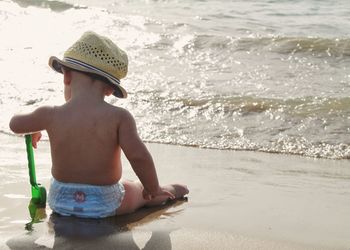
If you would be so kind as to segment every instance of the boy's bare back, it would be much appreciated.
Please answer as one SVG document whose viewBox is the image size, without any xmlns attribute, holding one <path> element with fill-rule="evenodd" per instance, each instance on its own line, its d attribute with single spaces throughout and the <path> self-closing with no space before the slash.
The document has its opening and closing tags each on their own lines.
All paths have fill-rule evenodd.
<svg viewBox="0 0 350 250">
<path fill-rule="evenodd" d="M 121 177 L 121 151 L 119 143 L 119 129 L 127 120 L 128 112 L 120 108 L 112 106 L 104 102 L 91 105 L 87 102 L 82 104 L 74 100 L 59 107 L 52 108 L 51 117 L 52 120 L 47 129 L 50 139 L 52 154 L 52 174 L 55 179 L 64 182 L 83 183 L 99 185 L 109 185 L 117 182 Z M 129 129 L 122 132 L 127 134 L 132 133 Z"/>
</svg>

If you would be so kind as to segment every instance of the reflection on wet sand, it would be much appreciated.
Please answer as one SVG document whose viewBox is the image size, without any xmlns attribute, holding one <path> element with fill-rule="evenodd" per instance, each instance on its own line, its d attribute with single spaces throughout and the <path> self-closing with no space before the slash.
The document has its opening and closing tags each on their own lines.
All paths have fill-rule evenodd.
<svg viewBox="0 0 350 250">
<path fill-rule="evenodd" d="M 159 219 L 163 216 L 170 217 L 180 213 L 182 209 L 167 211 L 174 208 L 186 202 L 186 199 L 169 202 L 162 206 L 141 209 L 133 214 L 102 219 L 87 219 L 72 217 L 65 217 L 52 213 L 47 223 L 47 234 L 38 233 L 34 227 L 46 217 L 45 208 L 36 208 L 35 212 L 33 207 L 29 206 L 29 209 L 32 221 L 26 224 L 27 233 L 11 239 L 7 241 L 7 246 L 14 250 L 19 249 L 171 249 L 170 232 L 176 229 L 167 227 L 163 229 L 160 227 L 153 231 L 151 237 L 142 248 L 137 245 L 135 241 L 135 235 L 133 235 L 134 228 Z"/>
</svg>

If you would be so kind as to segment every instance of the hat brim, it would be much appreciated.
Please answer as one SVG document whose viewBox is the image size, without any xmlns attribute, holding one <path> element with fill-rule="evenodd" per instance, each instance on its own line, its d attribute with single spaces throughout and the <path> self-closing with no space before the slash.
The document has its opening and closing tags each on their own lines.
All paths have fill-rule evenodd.
<svg viewBox="0 0 350 250">
<path fill-rule="evenodd" d="M 92 66 L 74 59 L 68 59 L 65 58 L 62 60 L 52 55 L 49 59 L 49 66 L 54 70 L 59 73 L 63 73 L 62 70 L 62 66 L 75 70 L 94 74 L 104 77 L 109 81 L 109 85 L 113 87 L 115 91 L 113 93 L 114 96 L 121 98 L 125 98 L 127 97 L 127 93 L 125 89 L 124 88 L 120 86 L 120 84 L 119 80 L 113 77 L 107 73 L 101 70 L 97 69 L 96 69 Z"/>
</svg>

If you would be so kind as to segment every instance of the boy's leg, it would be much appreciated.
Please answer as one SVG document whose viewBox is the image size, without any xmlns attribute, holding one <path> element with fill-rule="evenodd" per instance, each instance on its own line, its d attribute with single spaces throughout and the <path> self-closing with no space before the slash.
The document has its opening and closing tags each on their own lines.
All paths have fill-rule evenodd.
<svg viewBox="0 0 350 250">
<path fill-rule="evenodd" d="M 124 197 L 120 206 L 117 210 L 117 215 L 132 213 L 133 212 L 139 208 L 143 207 L 146 203 L 146 200 L 143 199 L 142 193 L 143 189 L 143 185 L 138 181 L 134 181 L 122 180 L 122 184 L 123 184 L 125 191 L 125 193 Z"/>
<path fill-rule="evenodd" d="M 159 196 L 149 201 L 145 200 L 142 195 L 143 189 L 143 185 L 138 181 L 133 181 L 123 180 L 122 183 L 125 189 L 125 194 L 121 206 L 117 210 L 117 215 L 126 214 L 131 213 L 144 206 L 155 206 L 163 204 L 167 199 L 168 201 L 168 196 Z M 186 186 L 177 184 L 172 184 L 174 185 L 169 185 L 162 187 L 174 194 L 175 198 L 179 198 L 184 196 L 184 195 L 188 194 L 188 190 Z"/>
</svg>

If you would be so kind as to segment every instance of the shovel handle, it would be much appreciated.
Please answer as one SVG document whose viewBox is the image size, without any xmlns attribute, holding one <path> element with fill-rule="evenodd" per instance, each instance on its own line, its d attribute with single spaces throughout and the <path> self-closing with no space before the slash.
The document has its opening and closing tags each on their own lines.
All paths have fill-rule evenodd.
<svg viewBox="0 0 350 250">
<path fill-rule="evenodd" d="M 30 135 L 25 135 L 26 147 L 28 161 L 28 165 L 30 180 L 30 184 L 35 187 L 39 185 L 37 183 L 36 180 L 35 165 L 33 148 L 32 145 L 32 136 Z"/>
</svg>

